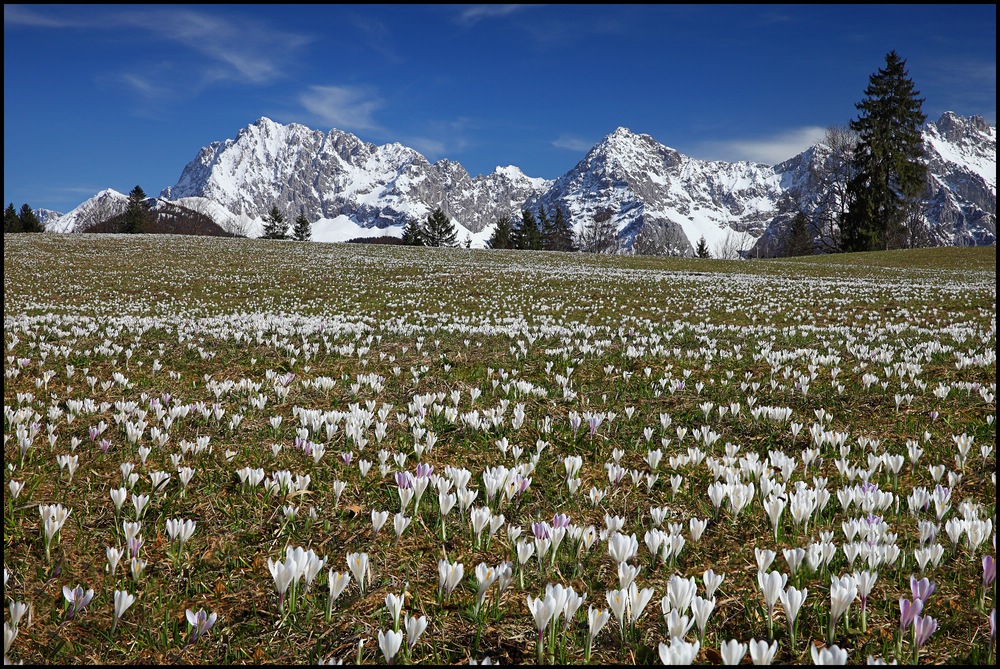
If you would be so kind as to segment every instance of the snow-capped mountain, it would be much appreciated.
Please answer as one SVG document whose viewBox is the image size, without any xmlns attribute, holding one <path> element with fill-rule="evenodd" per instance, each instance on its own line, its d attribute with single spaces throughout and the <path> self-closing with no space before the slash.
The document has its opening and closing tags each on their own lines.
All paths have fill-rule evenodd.
<svg viewBox="0 0 1000 669">
<path fill-rule="evenodd" d="M 75 232 L 85 229 L 90 225 L 113 217 L 125 211 L 128 205 L 128 196 L 113 189 L 104 189 L 65 214 L 45 224 L 46 230 L 52 232 Z"/>
<path fill-rule="evenodd" d="M 996 127 L 988 125 L 982 117 L 960 117 L 952 113 L 946 113 L 935 123 L 928 123 L 924 135 L 924 145 L 930 176 L 928 186 L 924 196 L 926 216 L 932 222 L 933 242 L 939 245 L 984 245 L 996 242 Z"/>
<path fill-rule="evenodd" d="M 548 180 L 527 178 L 517 167 L 498 168 L 489 175 L 472 178 L 460 164 L 444 159 L 432 163 L 414 150 L 397 143 L 380 146 L 364 142 L 352 134 L 334 129 L 326 133 L 296 124 L 282 125 L 264 117 L 238 132 L 236 138 L 210 144 L 184 169 L 177 184 L 163 191 L 162 196 L 170 199 L 200 197 L 216 202 L 235 214 L 262 219 L 274 204 L 291 219 L 302 210 L 312 221 L 341 218 L 359 228 L 401 228 L 411 219 L 424 219 L 437 205 L 468 231 L 477 232 L 501 215 L 515 212 L 531 195 L 547 186 Z"/>
<path fill-rule="evenodd" d="M 925 159 L 928 166 L 928 179 L 920 207 L 920 216 L 925 227 L 926 243 L 939 246 L 988 245 L 996 242 L 996 127 L 988 125 L 981 116 L 961 117 L 947 111 L 936 122 L 928 122 L 923 132 Z M 782 176 L 785 195 L 778 213 L 752 251 L 766 254 L 768 250 L 780 245 L 780 239 L 795 212 L 800 210 L 811 215 L 825 207 L 837 208 L 841 206 L 840 198 L 824 180 L 824 174 L 829 173 L 834 156 L 830 148 L 821 143 L 774 168 Z"/>
<path fill-rule="evenodd" d="M 577 227 L 584 225 L 599 212 L 611 215 L 624 249 L 629 248 L 639 231 L 649 226 L 659 227 L 669 246 L 691 250 L 702 235 L 711 247 L 730 242 L 745 248 L 761 235 L 773 216 L 782 193 L 781 178 L 772 167 L 748 162 L 699 161 L 660 144 L 648 135 L 634 133 L 625 128 L 618 128 L 600 142 L 569 172 L 557 180 L 550 189 L 528 203 L 530 208 L 541 204 L 548 212 L 558 205 L 563 208 Z"/>
<path fill-rule="evenodd" d="M 397 143 L 378 146 L 336 129 L 325 133 L 296 124 L 283 125 L 263 117 L 228 139 L 205 146 L 182 172 L 177 184 L 162 190 L 161 197 L 209 215 L 230 232 L 259 236 L 263 218 L 274 204 L 291 220 L 302 210 L 313 222 L 313 240 L 340 241 L 359 236 L 399 235 L 408 220 L 423 220 L 438 205 L 459 225 L 459 239 L 469 236 L 478 247 L 489 237 L 496 219 L 506 214 L 517 218 L 522 208 L 562 207 L 577 231 L 599 214 L 610 215 L 623 251 L 629 251 L 641 231 L 656 231 L 659 243 L 688 254 L 702 236 L 713 250 L 725 248 L 730 252 L 773 247 L 796 210 L 811 214 L 832 204 L 824 174 L 833 158 L 831 149 L 820 143 L 776 166 L 745 162 L 702 161 L 682 154 L 647 136 L 620 127 L 594 146 L 574 168 L 556 180 L 528 177 L 515 166 L 499 167 L 489 175 L 472 177 L 460 164 L 444 159 L 432 163 L 416 151 Z M 966 118 L 948 112 L 925 128 L 924 139 L 930 175 L 923 210 L 929 225 L 930 241 L 938 245 L 995 243 L 996 181 L 996 129 L 979 117 Z M 109 189 L 47 225 L 51 231 L 79 230 L 81 221 L 128 198 Z"/>
</svg>

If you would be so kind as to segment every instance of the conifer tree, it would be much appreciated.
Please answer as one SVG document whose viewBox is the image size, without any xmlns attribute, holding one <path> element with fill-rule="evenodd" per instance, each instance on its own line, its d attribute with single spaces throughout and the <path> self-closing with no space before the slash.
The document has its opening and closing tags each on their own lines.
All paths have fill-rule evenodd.
<svg viewBox="0 0 1000 669">
<path fill-rule="evenodd" d="M 923 161 L 922 128 L 927 116 L 922 113 L 922 100 L 905 68 L 906 62 L 892 50 L 886 57 L 886 66 L 870 76 L 864 99 L 855 105 L 860 111 L 859 118 L 850 122 L 850 129 L 859 136 L 852 160 L 853 175 L 847 187 L 848 208 L 841 233 L 842 249 L 846 251 L 862 251 L 897 248 L 905 245 L 907 221 L 915 212 L 926 182 L 927 167 Z"/>
<path fill-rule="evenodd" d="M 304 213 L 304 211 L 300 211 L 300 213 L 294 222 L 292 236 L 295 241 L 310 241 L 312 234 L 311 225 L 312 225 Z"/>
<path fill-rule="evenodd" d="M 537 226 L 538 226 L 542 249 L 549 249 L 547 242 L 549 236 L 552 232 L 552 226 L 554 221 L 550 221 L 543 205 L 539 203 L 539 207 L 537 217 Z"/>
<path fill-rule="evenodd" d="M 419 220 L 415 219 L 409 219 L 402 233 L 402 240 L 404 244 L 414 246 L 425 246 L 425 232 L 423 227 Z"/>
<path fill-rule="evenodd" d="M 272 207 L 264 220 L 264 225 L 262 239 L 287 239 L 287 223 L 285 217 L 275 204 Z"/>
<path fill-rule="evenodd" d="M 493 234 L 487 242 L 488 247 L 492 249 L 508 249 L 513 248 L 511 237 L 513 232 L 512 223 L 510 216 L 504 215 L 497 220 L 494 229 Z"/>
<path fill-rule="evenodd" d="M 512 248 L 524 250 L 537 250 L 542 248 L 542 239 L 536 218 L 532 212 L 526 209 L 522 211 L 522 218 L 520 224 L 513 232 L 511 236 Z"/>
<path fill-rule="evenodd" d="M 18 216 L 20 227 L 22 232 L 38 233 L 44 231 L 44 228 L 31 207 L 26 202 L 22 207 Z"/>
<path fill-rule="evenodd" d="M 443 211 L 439 206 L 429 216 L 424 228 L 424 237 L 426 246 L 438 247 L 453 247 L 457 246 L 457 231 L 454 224 Z"/>
<path fill-rule="evenodd" d="M 549 223 L 547 228 L 543 228 L 543 240 L 545 249 L 559 251 L 575 251 L 574 238 L 574 233 L 561 207 L 557 205 L 554 218 Z"/>
<path fill-rule="evenodd" d="M 20 219 L 14 207 L 13 203 L 10 203 L 4 212 L 4 233 L 17 233 L 22 231 Z"/>
<path fill-rule="evenodd" d="M 809 219 L 803 212 L 799 211 L 792 219 L 787 230 L 784 251 L 785 256 L 790 257 L 809 255 L 813 254 L 814 250 L 813 240 L 809 228 Z"/>
<path fill-rule="evenodd" d="M 121 231 L 128 234 L 134 234 L 142 232 L 150 218 L 151 210 L 147 197 L 142 188 L 137 184 L 130 192 L 128 198 L 128 205 L 123 219 Z"/>
<path fill-rule="evenodd" d="M 711 258 L 711 254 L 704 236 L 701 236 L 696 247 L 695 252 L 696 257 L 701 258 Z"/>
</svg>

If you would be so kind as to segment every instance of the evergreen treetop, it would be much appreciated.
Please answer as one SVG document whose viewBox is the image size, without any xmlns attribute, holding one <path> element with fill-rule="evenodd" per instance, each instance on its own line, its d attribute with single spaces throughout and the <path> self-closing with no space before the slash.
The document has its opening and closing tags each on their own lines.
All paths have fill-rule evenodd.
<svg viewBox="0 0 1000 669">
<path fill-rule="evenodd" d="M 543 248 L 548 250 L 563 251 L 575 251 L 574 236 L 573 231 L 561 207 L 557 205 L 555 211 L 555 216 L 542 228 L 543 244 Z"/>
<path fill-rule="evenodd" d="M 285 217 L 281 212 L 276 205 L 273 204 L 268 214 L 265 218 L 262 238 L 267 239 L 287 239 L 287 223 Z"/>
<path fill-rule="evenodd" d="M 294 222 L 292 234 L 293 239 L 297 241 L 310 241 L 312 234 L 311 223 L 302 210 Z"/>
<path fill-rule="evenodd" d="M 128 234 L 134 234 L 142 232 L 146 224 L 150 217 L 151 208 L 146 195 L 141 186 L 137 185 L 130 191 L 128 198 L 128 203 L 126 211 L 124 215 L 121 231 Z"/>
<path fill-rule="evenodd" d="M 437 207 L 429 216 L 424 228 L 424 241 L 426 246 L 439 247 L 454 247 L 458 245 L 456 227 L 440 207 Z"/>
<path fill-rule="evenodd" d="M 14 206 L 11 202 L 4 211 L 4 233 L 17 233 L 22 231 L 20 219 Z"/>
<path fill-rule="evenodd" d="M 915 215 L 918 200 L 925 186 L 927 169 L 923 160 L 922 127 L 927 118 L 922 112 L 922 100 L 905 68 L 905 61 L 892 50 L 886 57 L 886 65 L 870 76 L 864 99 L 855 105 L 860 112 L 859 117 L 849 123 L 858 138 L 852 161 L 853 175 L 847 187 L 848 210 L 844 218 L 841 234 L 842 250 L 853 251 L 898 248 L 906 244 L 906 228 L 909 218 Z"/>
<path fill-rule="evenodd" d="M 409 219 L 402 233 L 402 242 L 407 245 L 416 246 L 425 246 L 425 231 L 420 221 L 416 219 Z"/>
<path fill-rule="evenodd" d="M 537 250 L 542 248 L 542 236 L 536 219 L 533 213 L 526 209 L 522 211 L 522 217 L 520 225 L 513 231 L 511 236 L 512 248 L 524 250 Z"/>
<path fill-rule="evenodd" d="M 22 232 L 36 233 L 44 231 L 44 228 L 31 207 L 26 202 L 22 207 L 18 216 L 20 227 Z"/>
<path fill-rule="evenodd" d="M 696 247 L 695 252 L 696 257 L 701 258 L 711 258 L 711 254 L 708 247 L 705 237 L 701 236 L 698 242 Z"/>
<path fill-rule="evenodd" d="M 507 249 L 512 248 L 511 237 L 513 230 L 510 216 L 505 215 L 497 219 L 491 238 L 487 241 L 487 246 L 492 249 Z"/>
</svg>

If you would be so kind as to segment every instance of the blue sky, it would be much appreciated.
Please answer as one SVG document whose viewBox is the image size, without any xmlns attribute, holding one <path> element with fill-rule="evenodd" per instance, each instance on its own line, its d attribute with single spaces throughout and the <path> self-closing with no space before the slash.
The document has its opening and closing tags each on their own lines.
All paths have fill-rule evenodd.
<svg viewBox="0 0 1000 669">
<path fill-rule="evenodd" d="M 996 5 L 416 5 L 233 5 L 4 5 L 4 202 L 67 211 L 105 187 L 127 192 L 138 183 L 151 196 L 173 183 L 202 146 L 231 137 L 261 116 L 327 130 L 335 127 L 377 144 L 400 142 L 434 160 L 445 157 L 461 163 L 473 176 L 513 163 L 534 177 L 556 178 L 571 169 L 599 139 L 622 125 L 696 158 L 776 163 L 814 144 L 825 128 L 854 119 L 869 78 L 893 48 L 904 59 L 931 121 L 947 110 L 996 122 Z"/>
</svg>

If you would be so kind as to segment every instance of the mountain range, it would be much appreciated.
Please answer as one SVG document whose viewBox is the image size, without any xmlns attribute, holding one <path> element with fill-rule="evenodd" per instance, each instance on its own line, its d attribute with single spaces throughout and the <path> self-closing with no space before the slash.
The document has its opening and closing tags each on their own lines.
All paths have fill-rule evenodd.
<svg viewBox="0 0 1000 669">
<path fill-rule="evenodd" d="M 641 232 L 655 232 L 662 245 L 687 255 L 702 236 L 718 256 L 734 252 L 766 254 L 777 244 L 795 211 L 812 215 L 836 204 L 829 196 L 828 176 L 836 152 L 820 143 L 778 165 L 701 160 L 686 156 L 646 135 L 619 128 L 601 140 L 569 172 L 554 180 L 527 176 L 516 166 L 498 167 L 488 175 L 471 176 L 459 163 L 444 159 L 431 162 L 415 150 L 397 143 L 374 145 L 336 128 L 327 132 L 261 118 L 230 138 L 206 145 L 182 171 L 177 183 L 162 190 L 158 199 L 205 213 L 230 232 L 258 236 L 266 213 L 275 205 L 291 220 L 302 211 L 313 223 L 314 241 L 344 241 L 351 238 L 400 234 L 408 220 L 423 220 L 439 205 L 459 227 L 459 238 L 483 246 L 501 215 L 519 219 L 521 210 L 562 207 L 577 231 L 598 216 L 609 217 L 618 234 L 618 250 L 632 251 Z M 996 183 L 996 128 L 977 116 L 964 117 L 948 112 L 922 129 L 929 176 L 920 215 L 926 224 L 926 242 L 935 245 L 981 245 L 995 243 Z M 109 188 L 65 214 L 46 211 L 40 218 L 50 231 L 71 232 L 85 227 L 86 222 L 121 207 L 128 197 Z"/>
</svg>

